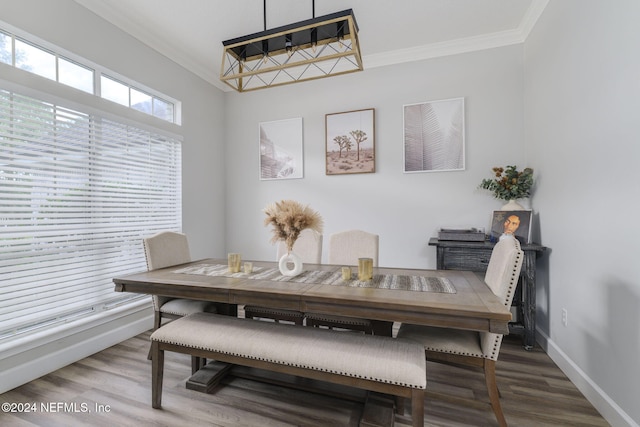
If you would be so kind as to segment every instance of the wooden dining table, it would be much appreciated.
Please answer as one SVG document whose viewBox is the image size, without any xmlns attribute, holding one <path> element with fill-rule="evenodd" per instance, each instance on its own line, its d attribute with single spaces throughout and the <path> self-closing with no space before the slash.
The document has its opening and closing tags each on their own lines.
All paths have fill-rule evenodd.
<svg viewBox="0 0 640 427">
<path fill-rule="evenodd" d="M 395 322 L 446 327 L 507 334 L 511 313 L 501 302 L 477 274 L 469 271 L 386 268 L 374 267 L 374 275 L 389 275 L 447 279 L 455 291 L 451 293 L 354 286 L 343 286 L 306 281 L 262 279 L 255 275 L 242 273 L 230 274 L 196 274 L 183 272 L 196 270 L 200 267 L 225 266 L 228 260 L 211 258 L 197 261 L 188 264 L 132 274 L 114 278 L 115 291 L 161 295 L 171 297 L 196 299 L 236 305 L 250 304 L 285 309 L 369 319 L 384 322 Z M 322 271 L 339 273 L 342 266 L 336 265 L 305 264 L 304 271 Z M 252 261 L 254 270 L 274 268 L 278 265 L 273 262 Z"/>
<path fill-rule="evenodd" d="M 303 273 L 299 277 L 289 278 L 280 275 L 274 262 L 252 261 L 253 273 L 228 273 L 227 259 L 204 259 L 190 263 L 113 278 L 115 291 L 138 293 L 204 300 L 220 303 L 218 313 L 236 315 L 238 306 L 247 304 L 335 315 L 370 319 L 374 326 L 374 334 L 392 335 L 392 323 L 409 323 L 507 334 L 511 313 L 477 274 L 469 271 L 386 268 L 374 268 L 372 282 L 359 282 L 354 270 L 353 280 L 342 281 L 341 265 L 305 264 Z M 211 393 L 227 375 L 290 387 L 363 403 L 362 423 L 368 425 L 366 419 L 370 417 L 375 425 L 393 425 L 394 401 L 384 396 L 372 396 L 363 391 L 347 387 L 338 388 L 319 383 L 301 382 L 299 378 L 281 375 L 275 376 L 269 372 L 212 361 L 186 381 L 186 388 Z M 447 285 L 445 293 L 440 289 L 413 289 L 411 284 L 434 282 Z"/>
</svg>

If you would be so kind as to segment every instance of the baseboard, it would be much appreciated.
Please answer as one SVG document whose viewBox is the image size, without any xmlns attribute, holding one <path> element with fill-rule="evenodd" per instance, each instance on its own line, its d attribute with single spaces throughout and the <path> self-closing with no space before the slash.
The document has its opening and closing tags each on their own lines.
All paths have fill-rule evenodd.
<svg viewBox="0 0 640 427">
<path fill-rule="evenodd" d="M 142 303 L 136 303 L 114 309 L 81 322 L 73 323 L 38 337 L 37 346 L 33 342 L 23 343 L 0 352 L 0 393 L 3 393 L 84 358 L 137 335 L 152 328 L 153 322 L 153 311 L 149 301 Z"/>
<path fill-rule="evenodd" d="M 635 421 L 621 408 L 595 383 L 586 375 L 584 371 L 569 358 L 556 343 L 538 329 L 536 329 L 536 340 L 554 362 L 578 389 L 603 417 L 608 423 L 615 427 L 640 427 L 636 421 Z"/>
</svg>

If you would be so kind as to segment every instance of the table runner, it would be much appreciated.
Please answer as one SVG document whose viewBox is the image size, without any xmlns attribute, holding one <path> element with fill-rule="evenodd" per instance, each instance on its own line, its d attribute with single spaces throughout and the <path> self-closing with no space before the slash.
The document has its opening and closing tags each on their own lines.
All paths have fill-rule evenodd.
<svg viewBox="0 0 640 427">
<path fill-rule="evenodd" d="M 368 281 L 361 281 L 357 279 L 357 274 L 352 272 L 352 280 L 343 281 L 341 271 L 305 270 L 300 275 L 292 277 L 282 275 L 278 268 L 264 267 L 254 267 L 252 273 L 229 273 L 227 264 L 201 264 L 178 269 L 173 271 L 174 273 L 245 278 L 257 280 L 265 280 L 300 283 L 321 284 L 327 285 L 385 289 L 445 293 L 456 293 L 455 288 L 449 279 L 441 277 L 429 277 L 413 275 L 385 274 L 374 274 L 373 279 Z"/>
</svg>

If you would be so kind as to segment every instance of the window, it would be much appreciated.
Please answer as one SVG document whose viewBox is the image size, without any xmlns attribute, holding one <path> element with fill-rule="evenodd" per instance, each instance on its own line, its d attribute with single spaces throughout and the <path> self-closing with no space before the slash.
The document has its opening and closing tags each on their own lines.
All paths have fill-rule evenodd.
<svg viewBox="0 0 640 427">
<path fill-rule="evenodd" d="M 10 65 L 12 64 L 12 57 L 13 59 L 11 44 L 11 37 L 3 32 L 0 32 L 0 61 Z"/>
<path fill-rule="evenodd" d="M 116 102 L 122 105 L 129 106 L 129 89 L 126 85 L 105 76 L 101 76 L 101 89 L 102 97 L 111 101 Z"/>
<path fill-rule="evenodd" d="M 19 39 L 15 39 L 15 52 L 16 50 L 15 63 L 16 67 L 33 73 L 52 80 L 56 80 L 56 57 L 51 53 Z"/>
<path fill-rule="evenodd" d="M 179 230 L 181 226 L 181 143 L 177 138 L 148 130 L 119 119 L 69 108 L 0 88 L 0 231 L 0 340 L 12 339 L 22 334 L 110 308 L 129 299 L 146 296 L 114 293 L 113 277 L 146 269 L 141 238 L 165 229 Z"/>
<path fill-rule="evenodd" d="M 82 90 L 88 93 L 94 93 L 94 72 L 92 69 L 85 67 L 70 60 L 60 57 L 58 60 L 58 81 L 69 86 Z"/>
<path fill-rule="evenodd" d="M 128 85 L 127 84 L 105 75 L 101 75 L 101 89 L 102 97 L 142 112 L 159 118 L 168 121 L 172 121 L 174 116 L 174 104 L 154 96 L 144 91 Z"/>
<path fill-rule="evenodd" d="M 54 47 L 49 49 L 42 46 L 46 42 L 34 43 L 31 39 L 36 37 L 18 37 L 7 31 L 0 29 L 0 61 L 18 68 L 101 97 L 166 121 L 179 124 L 176 107 L 180 103 L 160 94 L 155 94 L 150 90 L 137 83 L 127 83 L 127 79 L 114 77 L 116 74 L 80 58 L 72 59 L 70 54 L 62 54 L 62 49 Z"/>
<path fill-rule="evenodd" d="M 153 115 L 166 121 L 170 121 L 170 118 L 174 117 L 174 104 L 168 101 L 163 100 L 158 98 L 153 98 Z"/>
</svg>

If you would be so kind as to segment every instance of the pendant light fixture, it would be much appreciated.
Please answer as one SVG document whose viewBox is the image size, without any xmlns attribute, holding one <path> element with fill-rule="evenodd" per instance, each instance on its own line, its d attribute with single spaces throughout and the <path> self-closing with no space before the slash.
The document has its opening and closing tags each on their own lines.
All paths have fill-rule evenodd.
<svg viewBox="0 0 640 427">
<path fill-rule="evenodd" d="M 267 30 L 266 25 L 266 0 L 264 0 L 264 31 L 228 40 L 222 42 L 224 47 L 220 79 L 238 92 L 242 92 L 344 74 L 363 70 L 357 32 L 358 28 L 352 8 L 315 18 L 315 1 L 313 1 L 313 18 L 303 21 Z"/>
</svg>

